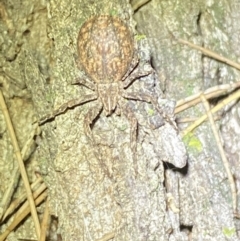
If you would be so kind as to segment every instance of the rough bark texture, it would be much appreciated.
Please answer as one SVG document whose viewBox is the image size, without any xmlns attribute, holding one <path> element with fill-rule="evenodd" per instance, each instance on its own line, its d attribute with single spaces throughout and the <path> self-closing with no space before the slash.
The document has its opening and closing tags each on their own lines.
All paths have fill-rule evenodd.
<svg viewBox="0 0 240 241">
<path fill-rule="evenodd" d="M 204 56 L 200 52 L 179 44 L 174 39 L 182 38 L 201 46 L 208 48 L 235 61 L 239 60 L 239 23 L 240 19 L 239 10 L 240 5 L 239 1 L 221 1 L 152 1 L 137 12 L 135 16 L 136 21 L 140 23 L 137 29 L 148 37 L 150 46 L 153 51 L 153 64 L 162 81 L 163 91 L 171 98 L 180 99 L 219 84 L 239 81 L 239 72 L 224 64 Z M 186 141 L 189 156 L 187 173 L 179 183 L 180 219 L 182 230 L 186 229 L 190 230 L 192 240 L 238 240 L 239 221 L 234 219 L 232 206 L 230 186 L 209 123 L 206 123 L 196 130 Z M 238 134 L 239 127 L 238 105 L 228 110 L 222 121 L 216 124 L 223 130 L 223 141 L 228 158 L 232 168 L 231 170 L 236 179 L 236 184 L 239 188 L 239 161 Z M 205 111 L 201 104 L 181 116 L 197 116 Z"/>
<path fill-rule="evenodd" d="M 98 144 L 98 152 L 104 159 L 104 166 L 96 157 L 92 145 L 84 134 L 83 125 L 84 116 L 95 103 L 89 103 L 70 110 L 42 126 L 42 136 L 37 138 L 37 153 L 33 141 L 28 153 L 30 180 L 34 179 L 32 174 L 36 159 L 48 187 L 52 214 L 59 218 L 59 232 L 64 240 L 97 240 L 101 238 L 117 240 L 238 240 L 239 222 L 233 218 L 230 188 L 209 124 L 202 125 L 186 142 L 189 154 L 187 167 L 181 172 L 171 170 L 171 167 L 181 168 L 185 165 L 186 155 L 183 145 L 173 127 L 158 114 L 152 105 L 139 101 L 129 101 L 128 105 L 134 112 L 139 123 L 137 149 L 137 164 L 134 163 L 130 146 L 130 123 L 126 117 L 114 114 L 107 118 L 103 112 L 92 126 L 93 134 Z M 28 138 L 29 132 L 33 131 L 33 101 L 37 118 L 44 116 L 69 100 L 88 93 L 90 91 L 82 86 L 71 85 L 81 72 L 75 64 L 76 44 L 79 27 L 91 16 L 98 14 L 115 14 L 128 24 L 131 30 L 135 31 L 131 8 L 127 1 L 66 1 L 22 1 L 22 4 L 5 0 L 0 5 L 1 11 L 0 62 L 1 68 L 0 85 L 10 110 L 21 149 Z M 158 97 L 158 102 L 170 116 L 173 110 L 173 103 L 170 99 L 179 99 L 218 84 L 237 80 L 239 73 L 226 65 L 205 57 L 200 53 L 176 42 L 173 37 L 180 37 L 209 48 L 236 61 L 239 57 L 240 4 L 237 0 L 195 1 L 188 0 L 178 1 L 151 0 L 134 14 L 138 32 L 146 35 L 147 39 L 138 34 L 139 55 L 143 66 L 152 57 L 152 63 L 158 75 L 153 74 L 136 81 L 130 88 L 140 92 L 148 92 Z M 238 113 L 236 105 L 226 115 L 221 123 L 225 147 L 238 185 L 239 155 L 237 128 Z M 15 162 L 2 114 L 0 114 L 1 181 L 1 193 L 4 193 Z M 28 221 L 16 233 L 15 238 L 31 238 L 34 231 L 32 224 Z M 185 114 L 193 116 L 204 111 L 199 105 Z M 168 98 L 164 101 L 160 86 Z M 163 161 L 168 162 L 164 170 Z M 139 173 L 135 176 L 136 165 Z M 111 176 L 106 175 L 106 167 Z"/>
</svg>

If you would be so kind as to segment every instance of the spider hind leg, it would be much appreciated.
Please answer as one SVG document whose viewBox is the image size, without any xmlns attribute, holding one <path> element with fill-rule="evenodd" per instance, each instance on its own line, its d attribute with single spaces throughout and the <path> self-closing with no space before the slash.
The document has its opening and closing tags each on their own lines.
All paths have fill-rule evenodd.
<svg viewBox="0 0 240 241">
<path fill-rule="evenodd" d="M 58 115 L 63 114 L 67 109 L 74 108 L 76 106 L 84 104 L 84 103 L 92 101 L 97 99 L 97 95 L 95 94 L 90 94 L 82 96 L 79 98 L 73 99 L 63 104 L 58 108 L 55 110 L 50 114 L 46 115 L 46 116 L 41 118 L 39 122 L 39 125 L 43 125 L 45 123 L 49 120 L 53 119 Z"/>
</svg>

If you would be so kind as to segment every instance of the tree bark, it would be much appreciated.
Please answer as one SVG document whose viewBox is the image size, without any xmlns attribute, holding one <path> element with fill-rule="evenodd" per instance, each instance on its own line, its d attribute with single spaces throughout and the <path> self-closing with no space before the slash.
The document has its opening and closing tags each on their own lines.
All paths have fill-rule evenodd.
<svg viewBox="0 0 240 241">
<path fill-rule="evenodd" d="M 36 139 L 38 147 L 34 153 L 36 143 L 32 143 L 27 156 L 31 167 L 29 174 L 32 180 L 34 160 L 38 161 L 41 173 L 48 187 L 52 215 L 58 217 L 59 225 L 58 232 L 64 240 L 138 240 L 238 240 L 237 233 L 239 223 L 234 219 L 233 214 L 230 188 L 209 124 L 204 124 L 185 141 L 188 152 L 188 163 L 186 167 L 186 153 L 178 132 L 151 104 L 140 101 L 131 100 L 126 103 L 134 113 L 138 122 L 136 163 L 132 154 L 130 136 L 131 124 L 125 115 L 118 116 L 116 112 L 107 117 L 102 112 L 91 127 L 97 146 L 96 150 L 84 133 L 84 118 L 87 112 L 96 105 L 93 101 L 68 110 L 42 126 L 42 134 Z M 23 148 L 29 132 L 34 130 L 30 125 L 34 120 L 33 103 L 38 120 L 69 100 L 88 94 L 91 91 L 80 85 L 72 85 L 83 72 L 76 66 L 78 32 L 83 23 L 91 17 L 100 14 L 115 15 L 122 19 L 136 36 L 141 66 L 145 68 L 148 62 L 152 63 L 156 73 L 138 79 L 126 91 L 134 91 L 140 93 L 149 93 L 156 97 L 164 113 L 171 117 L 174 110 L 174 103 L 171 99 L 179 99 L 218 84 L 237 80 L 239 73 L 231 68 L 178 43 L 175 39 L 182 38 L 207 47 L 233 59 L 238 59 L 239 7 L 237 0 L 220 0 L 216 3 L 212 1 L 181 1 L 155 0 L 149 1 L 135 12 L 134 18 L 137 23 L 137 33 L 131 8 L 127 0 L 104 1 L 52 1 L 48 3 L 36 1 L 22 1 L 22 5 L 5 1 L 0 6 L 3 32 L 1 46 L 1 58 L 2 74 L 0 84 L 11 113 L 19 141 Z M 235 107 L 230 110 L 221 123 L 225 148 L 238 186 L 239 154 L 237 128 L 238 115 Z M 5 187 L 8 182 L 7 170 L 11 170 L 13 162 L 11 145 L 5 132 L 4 124 L 1 124 L 2 142 L 0 146 L 4 163 L 1 167 Z M 200 105 L 184 115 L 192 116 L 205 111 Z M 102 158 L 103 164 L 96 155 L 97 151 Z M 179 124 L 180 129 L 186 127 Z"/>
<path fill-rule="evenodd" d="M 152 1 L 143 7 L 135 14 L 135 18 L 138 23 L 138 31 L 144 33 L 148 37 L 150 46 L 153 50 L 153 64 L 162 81 L 162 88 L 168 97 L 179 100 L 196 93 L 202 92 L 211 87 L 238 81 L 240 72 L 226 64 L 208 57 L 201 52 L 181 44 L 177 40 L 181 38 L 216 52 L 221 55 L 235 61 L 239 60 L 239 36 L 239 1 L 231 0 L 213 2 L 197 1 Z M 192 240 L 239 240 L 238 233 L 239 221 L 234 217 L 234 213 L 231 189 L 218 147 L 210 124 L 206 122 L 199 127 L 184 140 L 188 153 L 188 168 L 186 173 L 179 183 L 180 215 L 180 223 L 181 231 L 188 231 Z M 224 109 L 225 113 L 220 120 L 215 123 L 220 132 L 221 138 L 232 173 L 235 178 L 235 184 L 239 190 L 239 161 L 238 134 L 239 124 L 237 111 L 239 104 L 232 104 Z M 178 119 L 200 116 L 206 112 L 202 103 L 177 116 Z M 210 101 L 210 105 L 215 105 L 218 100 L 217 98 Z M 186 128 L 186 124 L 178 124 L 180 129 Z M 240 199 L 238 193 L 236 201 Z"/>
</svg>

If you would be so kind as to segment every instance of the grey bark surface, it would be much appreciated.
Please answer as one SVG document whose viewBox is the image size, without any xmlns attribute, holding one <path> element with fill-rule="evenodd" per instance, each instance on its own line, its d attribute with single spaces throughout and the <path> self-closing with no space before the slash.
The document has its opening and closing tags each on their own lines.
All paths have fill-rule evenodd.
<svg viewBox="0 0 240 241">
<path fill-rule="evenodd" d="M 94 108 L 94 101 L 69 110 L 42 126 L 42 134 L 36 140 L 38 148 L 32 141 L 27 156 L 30 181 L 34 181 L 34 171 L 37 164 L 48 187 L 52 214 L 58 217 L 58 231 L 64 240 L 192 240 L 238 240 L 239 221 L 233 218 L 230 188 L 221 160 L 208 123 L 201 126 L 186 142 L 188 150 L 188 165 L 182 170 L 186 163 L 186 154 L 185 149 L 175 129 L 158 114 L 152 105 L 139 101 L 129 101 L 128 105 L 134 112 L 138 121 L 137 164 L 134 163 L 130 146 L 130 125 L 127 117 L 114 114 L 107 118 L 102 112 L 92 128 L 93 134 L 98 144 L 98 151 L 104 158 L 104 168 L 95 155 L 92 145 L 84 134 L 83 125 L 84 116 L 90 108 Z M 69 100 L 89 93 L 89 89 L 72 84 L 81 73 L 75 63 L 77 35 L 82 24 L 91 16 L 98 14 L 115 14 L 128 24 L 132 31 L 136 34 L 131 8 L 127 1 L 48 1 L 24 1 L 20 3 L 5 0 L 0 3 L 1 29 L 0 44 L 1 48 L 0 57 L 0 87 L 3 92 L 11 114 L 21 149 L 28 138 L 30 132 L 34 132 L 33 122 L 51 112 L 59 106 Z M 177 43 L 173 37 L 180 37 L 209 48 L 234 60 L 239 59 L 239 12 L 240 4 L 237 0 L 187 1 L 152 0 L 139 9 L 134 15 L 139 34 L 145 34 L 146 38 L 138 34 L 139 55 L 143 64 L 151 59 L 156 73 L 138 80 L 128 89 L 151 93 L 158 97 L 158 102 L 169 115 L 173 113 L 174 102 L 169 99 L 176 100 L 218 84 L 238 80 L 239 72 L 224 64 L 204 56 L 199 52 Z M 236 183 L 239 188 L 239 171 L 238 123 L 239 115 L 237 106 L 229 110 L 218 124 L 221 128 L 224 145 L 236 179 Z M 5 191 L 15 164 L 13 153 L 1 112 L 0 113 L 0 151 L 1 197 Z M 34 226 L 28 219 L 16 232 L 14 238 L 34 238 Z M 194 116 L 205 111 L 200 105 L 187 112 L 183 115 Z M 106 166 L 111 175 L 107 176 L 104 170 Z M 140 175 L 135 176 L 136 164 Z M 1 223 L 1 231 L 6 228 Z M 167 162 L 164 169 L 163 161 Z"/>
</svg>

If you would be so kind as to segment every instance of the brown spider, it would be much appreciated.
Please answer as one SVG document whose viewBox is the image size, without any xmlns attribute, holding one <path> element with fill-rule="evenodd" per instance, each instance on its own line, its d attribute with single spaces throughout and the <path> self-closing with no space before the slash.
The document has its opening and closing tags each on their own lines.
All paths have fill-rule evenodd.
<svg viewBox="0 0 240 241">
<path fill-rule="evenodd" d="M 104 108 L 106 116 L 111 115 L 118 105 L 122 112 L 128 119 L 131 124 L 131 147 L 135 154 L 136 140 L 137 120 L 129 108 L 122 106 L 121 102 L 122 98 L 128 99 L 139 100 L 152 103 L 159 112 L 163 112 L 158 107 L 157 100 L 149 95 L 125 91 L 138 77 L 145 76 L 152 73 L 152 69 L 147 71 L 142 69 L 137 58 L 135 45 L 133 36 L 125 23 L 121 19 L 111 16 L 103 15 L 101 16 L 96 16 L 85 22 L 80 30 L 77 43 L 78 47 L 78 61 L 82 68 L 89 78 L 79 80 L 79 83 L 85 86 L 93 91 L 93 93 L 69 101 L 61 106 L 51 114 L 41 119 L 39 124 L 42 124 L 48 120 L 53 118 L 57 115 L 64 113 L 67 109 L 92 101 L 97 100 L 96 106 L 88 111 L 85 117 L 84 124 L 84 129 L 87 136 L 94 142 L 90 125 L 96 118 Z"/>
</svg>

